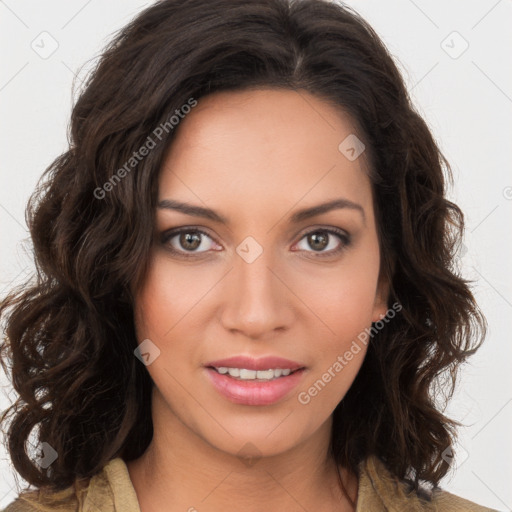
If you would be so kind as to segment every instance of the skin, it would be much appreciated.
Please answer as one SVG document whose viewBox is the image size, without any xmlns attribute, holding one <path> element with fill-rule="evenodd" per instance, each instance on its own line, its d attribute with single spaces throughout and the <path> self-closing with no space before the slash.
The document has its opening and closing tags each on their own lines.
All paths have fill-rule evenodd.
<svg viewBox="0 0 512 512">
<path fill-rule="evenodd" d="M 337 149 L 341 141 L 356 131 L 349 117 L 306 91 L 255 89 L 243 91 L 216 93 L 203 98 L 181 122 L 173 143 L 166 155 L 159 178 L 159 200 L 171 199 L 212 209 L 228 219 L 229 225 L 167 209 L 156 209 L 155 243 L 148 275 L 135 298 L 135 323 L 139 343 L 148 338 L 160 349 L 160 354 L 147 368 L 155 385 L 152 396 L 153 440 L 143 456 L 127 465 L 142 511 L 255 511 L 353 510 L 349 500 L 338 487 L 334 460 L 328 455 L 333 410 L 350 388 L 366 353 L 365 345 L 306 406 L 298 401 L 298 392 L 306 391 L 346 352 L 358 335 L 386 313 L 387 286 L 379 277 L 380 257 L 370 181 L 364 168 L 364 155 L 351 162 Z M 280 402 L 265 406 L 233 404 L 215 390 L 206 375 L 205 362 L 235 355 L 263 356 L 276 355 L 299 362 L 307 367 L 297 388 Z M 362 206 L 364 215 L 356 208 L 335 209 L 293 225 L 289 219 L 295 211 L 342 197 Z M 177 235 L 163 243 L 161 233 L 180 227 L 195 227 L 207 232 L 192 258 L 179 257 L 168 249 L 194 253 Z M 339 228 L 350 235 L 350 244 L 331 233 L 324 248 L 318 248 L 307 234 L 321 228 Z M 248 235 L 254 238 L 264 251 L 250 264 L 235 251 Z M 342 479 L 353 503 L 357 500 L 357 476 L 341 468 Z M 255 457 L 250 465 L 240 457 L 239 451 L 250 441 Z"/>
</svg>

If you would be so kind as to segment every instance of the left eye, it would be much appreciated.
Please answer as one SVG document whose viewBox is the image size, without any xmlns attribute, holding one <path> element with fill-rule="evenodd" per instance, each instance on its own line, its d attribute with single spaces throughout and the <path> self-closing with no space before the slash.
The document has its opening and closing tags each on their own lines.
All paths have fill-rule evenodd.
<svg viewBox="0 0 512 512">
<path fill-rule="evenodd" d="M 319 253 L 337 253 L 350 244 L 350 239 L 348 235 L 342 231 L 331 229 L 318 229 L 307 233 L 302 237 L 297 246 L 300 250 L 304 250 L 310 252 Z M 305 247 L 299 245 L 304 241 Z M 311 252 L 308 248 L 308 247 L 314 249 Z"/>
</svg>

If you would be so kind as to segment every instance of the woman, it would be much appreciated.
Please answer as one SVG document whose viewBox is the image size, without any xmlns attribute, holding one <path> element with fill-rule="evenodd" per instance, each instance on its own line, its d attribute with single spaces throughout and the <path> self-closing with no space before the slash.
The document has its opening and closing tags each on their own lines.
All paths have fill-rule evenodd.
<svg viewBox="0 0 512 512">
<path fill-rule="evenodd" d="M 70 149 L 55 161 L 27 207 L 38 270 L 38 281 L 12 292 L 1 305 L 7 328 L 2 361 L 12 358 L 12 382 L 20 398 L 3 416 L 12 417 L 6 439 L 16 472 L 39 490 L 23 492 L 6 510 L 190 511 L 251 510 L 490 510 L 441 490 L 438 484 L 448 470 L 456 423 L 439 412 L 431 389 L 441 376 L 450 376 L 452 393 L 457 367 L 480 346 L 486 324 L 465 281 L 453 264 L 463 228 L 462 211 L 445 197 L 446 162 L 422 118 L 413 109 L 399 72 L 377 35 L 355 12 L 329 1 L 162 0 L 143 12 L 111 42 L 72 112 Z M 38 459 L 25 454 L 25 441 L 38 426 Z"/>
</svg>

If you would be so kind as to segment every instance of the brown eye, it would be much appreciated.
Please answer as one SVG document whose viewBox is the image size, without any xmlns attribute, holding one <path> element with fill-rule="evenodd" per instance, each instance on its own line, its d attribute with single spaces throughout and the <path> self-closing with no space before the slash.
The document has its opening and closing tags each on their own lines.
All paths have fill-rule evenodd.
<svg viewBox="0 0 512 512">
<path fill-rule="evenodd" d="M 201 236 L 196 233 L 181 233 L 179 236 L 179 243 L 184 249 L 189 250 L 196 250 L 200 246 L 201 242 Z"/>
<path fill-rule="evenodd" d="M 315 250 L 323 250 L 327 246 L 329 241 L 329 237 L 326 233 L 320 232 L 317 232 L 307 235 L 308 244 L 311 247 Z"/>
<path fill-rule="evenodd" d="M 212 238 L 205 232 L 197 229 L 187 228 L 181 228 L 164 232 L 161 236 L 161 243 L 173 253 L 187 257 L 208 252 L 215 244 Z"/>
<path fill-rule="evenodd" d="M 316 229 L 305 234 L 301 239 L 297 245 L 298 249 L 302 251 L 316 253 L 315 256 L 325 256 L 337 254 L 350 245 L 351 241 L 350 235 L 344 231 L 336 228 Z"/>
</svg>

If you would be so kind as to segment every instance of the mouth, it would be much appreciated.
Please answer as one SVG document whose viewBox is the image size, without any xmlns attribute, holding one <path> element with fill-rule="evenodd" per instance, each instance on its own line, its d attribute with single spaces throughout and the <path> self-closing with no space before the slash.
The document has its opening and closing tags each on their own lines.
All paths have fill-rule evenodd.
<svg viewBox="0 0 512 512">
<path fill-rule="evenodd" d="M 226 359 L 213 361 L 204 366 L 209 382 L 222 398 L 239 405 L 262 406 L 272 405 L 284 400 L 292 394 L 302 380 L 307 369 L 305 365 L 289 360 L 274 356 L 269 356 L 258 359 L 244 356 L 237 356 Z"/>
</svg>

